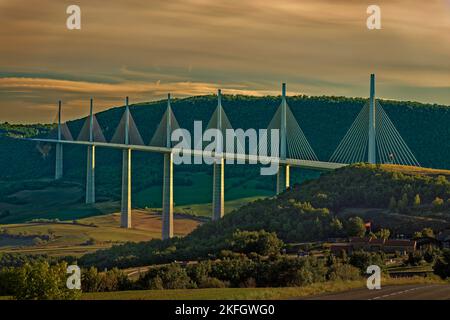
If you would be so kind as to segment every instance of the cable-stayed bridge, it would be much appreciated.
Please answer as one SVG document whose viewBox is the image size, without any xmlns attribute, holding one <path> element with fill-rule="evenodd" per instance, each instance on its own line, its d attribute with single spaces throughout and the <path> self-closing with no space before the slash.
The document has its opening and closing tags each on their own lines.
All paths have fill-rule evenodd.
<svg viewBox="0 0 450 320">
<path fill-rule="evenodd" d="M 164 158 L 162 204 L 162 238 L 167 239 L 173 237 L 173 175 L 174 155 L 181 154 L 198 159 L 213 159 L 212 204 L 212 219 L 217 220 L 224 216 L 224 172 L 226 163 L 276 163 L 277 167 L 276 193 L 281 193 L 290 187 L 290 167 L 318 170 L 333 170 L 355 162 L 386 163 L 420 166 L 418 162 L 375 97 L 375 76 L 371 75 L 369 100 L 363 107 L 337 148 L 328 161 L 320 161 L 313 150 L 286 100 L 286 85 L 282 86 L 281 103 L 262 137 L 268 140 L 265 145 L 249 143 L 248 149 L 244 141 L 229 138 L 227 132 L 233 128 L 222 106 L 222 98 L 220 89 L 217 95 L 217 106 L 206 128 L 205 133 L 210 129 L 218 130 L 224 139 L 220 141 L 220 147 L 213 150 L 205 149 L 202 141 L 191 148 L 173 146 L 172 135 L 180 127 L 171 106 L 171 98 L 168 94 L 166 110 L 150 142 L 146 145 L 141 136 L 130 111 L 128 97 L 125 103 L 125 111 L 111 140 L 107 142 L 93 111 L 93 100 L 91 99 L 90 112 L 76 140 L 74 140 L 66 124 L 61 122 L 61 101 L 58 106 L 58 127 L 56 139 L 30 139 L 37 142 L 56 143 L 55 179 L 61 179 L 63 175 L 63 144 L 87 146 L 86 204 L 95 203 L 95 151 L 97 147 L 118 149 L 122 150 L 122 184 L 121 207 L 121 227 L 131 228 L 131 170 L 132 152 L 136 151 L 160 153 Z M 184 141 L 190 133 L 185 131 L 180 134 Z M 266 133 L 273 130 L 279 133 L 274 137 Z"/>
</svg>

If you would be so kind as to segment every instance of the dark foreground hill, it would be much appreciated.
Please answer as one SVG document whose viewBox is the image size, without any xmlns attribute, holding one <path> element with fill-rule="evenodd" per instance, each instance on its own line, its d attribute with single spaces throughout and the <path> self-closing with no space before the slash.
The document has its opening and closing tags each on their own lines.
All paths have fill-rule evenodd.
<svg viewBox="0 0 450 320">
<path fill-rule="evenodd" d="M 114 247 L 83 256 L 80 262 L 84 265 L 95 265 L 101 267 L 125 267 L 169 262 L 175 260 L 195 260 L 214 256 L 227 247 L 226 239 L 238 229 L 251 231 L 264 230 L 276 233 L 279 238 L 286 242 L 320 241 L 333 237 L 353 236 L 359 233 L 355 216 L 363 216 L 364 220 L 370 219 L 373 223 L 373 231 L 389 227 L 392 237 L 402 234 L 409 237 L 425 228 L 431 228 L 436 233 L 450 226 L 450 183 L 445 175 L 436 175 L 426 171 L 419 173 L 404 173 L 407 169 L 358 164 L 324 174 L 319 178 L 299 186 L 295 186 L 279 197 L 253 202 L 227 215 L 219 221 L 206 223 L 184 238 L 175 238 L 167 241 L 153 240 L 149 242 L 131 243 Z M 368 208 L 377 209 L 376 215 L 368 217 L 363 214 Z M 357 208 L 356 214 L 344 214 L 348 208 Z"/>
<path fill-rule="evenodd" d="M 450 134 L 450 109 L 446 106 L 422 104 L 414 102 L 380 101 L 404 139 L 423 166 L 450 169 L 450 145 L 448 141 Z M 51 178 L 54 171 L 54 148 L 15 139 L 15 137 L 48 136 L 50 128 L 46 126 L 17 126 L 1 125 L 0 130 L 0 180 L 1 184 L 0 201 L 12 201 L 7 196 L 23 189 L 23 185 L 16 181 Z M 288 103 L 317 155 L 322 160 L 328 159 L 354 120 L 366 100 L 359 98 L 294 96 L 288 98 Z M 234 128 L 266 128 L 280 102 L 280 97 L 223 96 L 224 108 Z M 160 206 L 160 194 L 162 158 L 158 155 L 136 152 L 133 156 L 133 206 Z M 96 177 L 97 187 L 97 196 L 99 201 L 117 200 L 120 196 L 121 166 L 121 153 L 116 150 L 98 149 Z M 265 195 L 271 194 L 274 189 L 273 177 L 260 177 L 258 166 L 226 166 L 227 187 L 231 189 L 242 186 L 245 181 L 254 181 L 231 197 L 238 198 L 240 193 L 244 196 Z M 216 105 L 216 96 L 202 96 L 174 100 L 172 106 L 181 127 L 192 129 L 194 120 L 201 120 L 206 126 Z M 131 105 L 131 111 L 144 141 L 149 142 L 163 114 L 166 104 L 165 100 Z M 84 188 L 86 151 L 84 147 L 66 146 L 64 152 L 65 179 Z M 211 167 L 202 165 L 184 165 L 175 167 L 175 186 L 190 187 L 194 185 L 195 179 L 210 184 Z M 99 113 L 97 117 L 107 139 L 111 139 L 123 113 L 123 107 L 118 107 Z M 191 195 L 197 195 L 193 200 L 185 197 L 181 199 L 175 194 L 177 204 L 205 203 L 210 201 L 210 193 L 193 191 Z M 85 119 L 81 119 L 67 123 L 73 136 L 77 137 Z M 304 171 L 293 170 L 292 180 L 299 181 L 318 176 Z M 207 176 L 201 179 L 191 174 L 196 172 L 200 172 Z M 226 198 L 232 193 L 226 191 Z"/>
</svg>

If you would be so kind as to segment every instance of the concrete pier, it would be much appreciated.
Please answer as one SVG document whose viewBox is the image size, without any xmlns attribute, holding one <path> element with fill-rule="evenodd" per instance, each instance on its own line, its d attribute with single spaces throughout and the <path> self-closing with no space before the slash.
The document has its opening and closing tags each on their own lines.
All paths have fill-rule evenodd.
<svg viewBox="0 0 450 320">
<path fill-rule="evenodd" d="M 289 165 L 281 164 L 283 165 L 279 165 L 277 176 L 276 193 L 277 195 L 285 191 L 289 188 L 290 184 L 290 169 Z"/>
<path fill-rule="evenodd" d="M 369 133 L 368 154 L 368 162 L 372 164 L 376 164 L 376 121 L 375 90 L 375 75 L 371 73 L 370 84 L 370 99 L 369 104 L 370 102 L 369 109 Z"/>
<path fill-rule="evenodd" d="M 88 146 L 87 149 L 87 166 L 86 187 L 86 204 L 91 204 L 95 203 L 95 146 Z"/>
<path fill-rule="evenodd" d="M 56 155 L 55 174 L 55 180 L 58 180 L 62 178 L 63 176 L 63 146 L 61 143 L 57 143 L 56 146 Z"/>
<path fill-rule="evenodd" d="M 169 154 L 164 154 L 163 184 L 162 214 L 162 239 L 164 240 L 169 239 L 173 237 L 173 154 L 171 153 Z"/>
<path fill-rule="evenodd" d="M 121 228 L 131 228 L 131 149 L 123 150 L 123 156 L 122 163 L 123 161 L 122 174 L 122 190 L 121 213 Z"/>
<path fill-rule="evenodd" d="M 218 162 L 213 164 L 213 188 L 212 217 L 212 221 L 220 220 L 224 215 L 224 160 L 222 157 Z"/>
</svg>

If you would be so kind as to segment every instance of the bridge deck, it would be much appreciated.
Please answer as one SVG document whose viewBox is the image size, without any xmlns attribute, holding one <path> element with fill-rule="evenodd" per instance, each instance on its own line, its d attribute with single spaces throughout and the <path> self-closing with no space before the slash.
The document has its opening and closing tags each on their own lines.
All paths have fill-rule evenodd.
<svg viewBox="0 0 450 320">
<path fill-rule="evenodd" d="M 176 153 L 181 151 L 185 154 L 196 156 L 214 157 L 214 153 L 212 152 L 202 150 L 182 149 L 140 145 L 131 145 L 100 142 L 76 141 L 49 139 L 40 139 L 34 138 L 24 140 L 49 143 L 57 143 L 73 145 L 82 145 L 118 149 L 129 149 L 139 151 L 157 153 Z M 291 166 L 315 170 L 322 170 L 331 171 L 348 165 L 347 164 L 317 161 L 293 159 L 280 159 L 276 157 L 266 156 L 260 156 L 248 154 L 222 153 L 225 160 L 245 161 L 247 163 L 256 163 L 258 162 L 268 164 L 268 163 L 277 161 L 281 164 L 287 164 Z"/>
</svg>

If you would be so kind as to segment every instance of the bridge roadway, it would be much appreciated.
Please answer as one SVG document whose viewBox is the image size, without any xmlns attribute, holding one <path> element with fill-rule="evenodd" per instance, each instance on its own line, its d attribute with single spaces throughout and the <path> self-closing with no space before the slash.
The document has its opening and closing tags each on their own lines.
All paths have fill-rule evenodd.
<svg viewBox="0 0 450 320">
<path fill-rule="evenodd" d="M 130 149 L 135 151 L 139 151 L 165 154 L 166 153 L 176 153 L 181 151 L 185 154 L 196 156 L 214 157 L 214 153 L 209 151 L 200 150 L 184 149 L 151 146 L 139 145 L 134 145 L 100 142 L 78 141 L 51 139 L 46 139 L 33 138 L 24 140 L 48 143 L 58 143 L 72 145 L 80 145 L 100 147 L 119 149 Z M 280 159 L 276 157 L 251 155 L 247 154 L 223 153 L 224 160 L 225 159 L 245 161 L 247 163 L 251 162 L 255 163 L 257 162 L 264 164 L 268 164 L 272 161 L 279 161 L 280 164 L 286 164 L 293 167 L 297 167 L 306 169 L 326 171 L 331 171 L 348 165 L 347 164 L 317 161 L 293 159 Z"/>
</svg>

